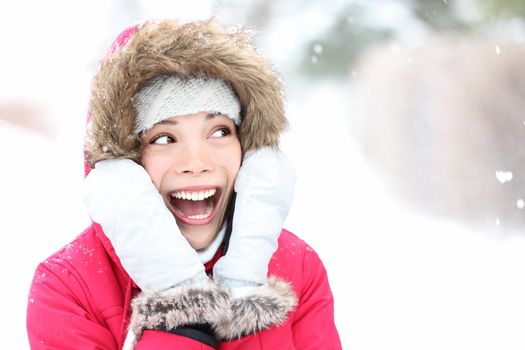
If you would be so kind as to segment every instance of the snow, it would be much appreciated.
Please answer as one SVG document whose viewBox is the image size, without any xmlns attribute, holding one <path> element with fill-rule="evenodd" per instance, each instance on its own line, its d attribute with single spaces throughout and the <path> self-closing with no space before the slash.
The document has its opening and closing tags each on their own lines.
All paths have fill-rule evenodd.
<svg viewBox="0 0 525 350">
<path fill-rule="evenodd" d="M 303 86 L 298 95 L 291 94 L 288 112 L 293 126 L 282 146 L 296 163 L 299 177 L 294 205 L 286 226 L 307 241 L 321 256 L 328 271 L 336 302 L 336 318 L 344 348 L 359 349 L 401 348 L 406 349 L 518 349 L 525 344 L 520 331 L 525 325 L 525 300 L 521 297 L 525 291 L 525 282 L 523 276 L 525 237 L 516 235 L 495 235 L 471 230 L 456 223 L 437 218 L 427 217 L 409 210 L 390 196 L 388 189 L 367 166 L 348 135 L 347 116 L 351 110 L 343 100 L 345 92 L 344 87 L 328 85 L 308 89 Z"/>
<path fill-rule="evenodd" d="M 497 180 L 501 183 L 504 184 L 504 183 L 512 181 L 513 177 L 513 173 L 510 171 L 497 170 L 495 173 L 496 175 Z"/>
<path fill-rule="evenodd" d="M 321 44 L 317 43 L 313 46 L 313 48 L 314 52 L 319 55 L 323 53 L 323 46 Z"/>
<path fill-rule="evenodd" d="M 351 112 L 345 87 L 328 84 L 311 84 L 299 81 L 289 83 L 287 89 L 287 112 L 292 126 L 282 142 L 282 148 L 294 162 L 298 173 L 296 197 L 285 227 L 307 241 L 320 255 L 327 269 L 335 298 L 336 323 L 345 349 L 525 349 L 525 281 L 523 277 L 525 235 L 478 232 L 440 218 L 427 217 L 409 210 L 390 196 L 389 190 L 366 165 L 350 135 L 348 119 Z M 89 223 L 82 199 L 81 187 L 83 178 L 82 141 L 90 78 L 98 57 L 110 39 L 125 23 L 123 18 L 115 19 L 116 2 L 96 1 L 82 3 L 63 1 L 40 2 L 26 0 L 0 5 L 0 29 L 3 45 L 17 55 L 3 55 L 0 70 L 3 82 L 0 91 L 0 106 L 17 97 L 38 105 L 54 133 L 48 135 L 21 128 L 0 119 L 0 144 L 2 164 L 0 182 L 3 243 L 0 248 L 0 263 L 2 267 L 4 311 L 10 317 L 3 317 L 0 325 L 5 331 L 3 342 L 15 349 L 28 349 L 25 327 L 25 310 L 27 303 L 35 301 L 27 294 L 37 264 L 75 238 Z M 311 28 L 294 28 L 282 22 L 272 35 L 282 37 L 275 49 L 275 57 L 286 61 L 301 44 L 316 36 Z M 319 21 L 319 27 L 327 27 L 327 17 L 315 15 L 316 5 L 302 15 L 305 22 Z M 406 14 L 398 8 L 391 8 L 377 20 L 387 18 L 396 26 Z M 512 180 L 512 171 L 496 170 L 496 178 L 502 184 Z M 409 23 L 419 35 L 422 31 L 418 23 Z M 524 199 L 517 199 L 516 206 L 522 210 L 525 204 Z M 322 54 L 322 50 L 314 46 L 314 54 Z M 199 11 L 209 11 L 205 4 Z"/>
</svg>

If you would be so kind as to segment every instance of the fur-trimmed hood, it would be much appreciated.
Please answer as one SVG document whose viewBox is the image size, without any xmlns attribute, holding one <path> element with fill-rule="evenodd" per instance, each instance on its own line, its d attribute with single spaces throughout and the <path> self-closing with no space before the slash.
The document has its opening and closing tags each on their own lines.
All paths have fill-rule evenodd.
<svg viewBox="0 0 525 350">
<path fill-rule="evenodd" d="M 230 84 L 239 98 L 242 118 L 239 133 L 242 147 L 244 152 L 266 146 L 277 147 L 280 135 L 287 126 L 284 110 L 282 89 L 276 75 L 265 60 L 259 55 L 251 44 L 249 31 L 237 28 L 233 29 L 222 26 L 212 19 L 204 21 L 181 24 L 175 21 L 148 22 L 127 29 L 117 38 L 111 50 L 103 60 L 93 82 L 89 113 L 88 131 L 85 149 L 87 160 L 90 166 L 102 159 L 119 158 L 139 159 L 141 146 L 140 139 L 135 133 L 135 111 L 132 99 L 136 92 L 158 75 L 174 75 L 182 77 L 210 77 L 222 79 Z"/>
</svg>

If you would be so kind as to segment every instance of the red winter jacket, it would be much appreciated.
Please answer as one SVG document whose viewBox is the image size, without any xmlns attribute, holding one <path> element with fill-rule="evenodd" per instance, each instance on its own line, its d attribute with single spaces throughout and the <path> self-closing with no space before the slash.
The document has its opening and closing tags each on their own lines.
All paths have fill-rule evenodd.
<svg viewBox="0 0 525 350">
<path fill-rule="evenodd" d="M 123 344 L 129 321 L 131 299 L 140 291 L 123 268 L 110 243 L 99 225 L 93 224 L 72 242 L 39 265 L 36 271 L 30 292 L 27 314 L 27 327 L 31 349 L 121 349 Z M 219 343 L 219 349 L 229 350 L 238 349 L 341 349 L 340 341 L 334 322 L 333 298 L 324 267 L 317 254 L 303 241 L 284 229 L 279 239 L 279 247 L 272 257 L 269 267 L 269 274 L 278 276 L 290 282 L 299 300 L 296 310 L 291 313 L 285 323 L 233 341 Z M 160 349 L 213 349 L 195 340 L 166 332 L 154 331 L 145 331 L 137 345 L 137 350 Z M 205 266 L 209 273 L 220 254 Z"/>
</svg>

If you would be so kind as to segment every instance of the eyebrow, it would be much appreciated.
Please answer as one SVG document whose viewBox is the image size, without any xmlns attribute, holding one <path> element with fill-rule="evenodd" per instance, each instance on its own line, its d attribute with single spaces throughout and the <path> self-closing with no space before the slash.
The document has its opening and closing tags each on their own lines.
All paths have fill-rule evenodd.
<svg viewBox="0 0 525 350">
<path fill-rule="evenodd" d="M 165 124 L 170 125 L 174 125 L 178 124 L 178 123 L 176 119 L 165 119 L 153 124 L 156 125 Z M 206 121 L 210 120 L 216 118 L 214 117 L 222 116 L 229 117 L 225 114 L 218 113 L 220 114 L 214 113 L 207 113 L 206 117 Z"/>
<path fill-rule="evenodd" d="M 154 124 L 154 125 L 158 125 L 163 124 L 173 125 L 177 124 L 177 122 L 174 118 L 173 120 L 167 119 L 163 119 L 165 120 L 162 120 Z"/>
<path fill-rule="evenodd" d="M 219 112 L 215 113 L 211 112 L 207 114 L 206 119 L 207 120 L 214 119 L 215 117 L 222 116 L 226 116 L 227 118 L 227 115 L 225 114 L 223 114 Z"/>
</svg>

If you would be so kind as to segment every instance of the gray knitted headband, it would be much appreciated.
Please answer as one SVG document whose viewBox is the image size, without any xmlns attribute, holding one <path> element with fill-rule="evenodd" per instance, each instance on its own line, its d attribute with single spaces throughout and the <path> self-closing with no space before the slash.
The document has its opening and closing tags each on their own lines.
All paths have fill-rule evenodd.
<svg viewBox="0 0 525 350">
<path fill-rule="evenodd" d="M 234 121 L 236 125 L 240 125 L 240 104 L 238 99 L 230 86 L 221 79 L 188 78 L 184 79 L 174 76 L 159 76 L 135 94 L 133 102 L 137 114 L 135 122 L 135 132 L 147 130 L 154 126 L 158 122 L 174 116 L 192 114 L 200 112 L 207 112 L 218 113 L 226 115 Z"/>
</svg>

